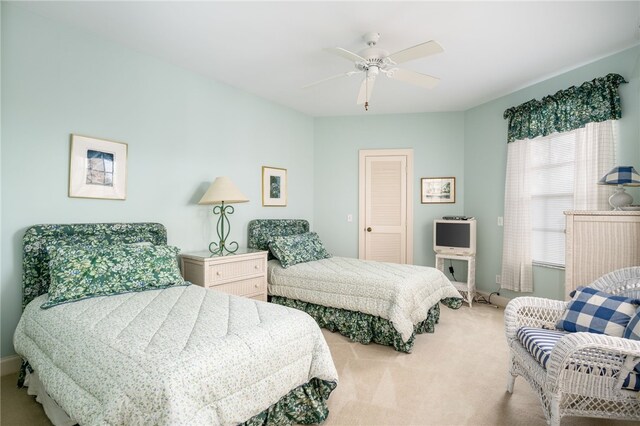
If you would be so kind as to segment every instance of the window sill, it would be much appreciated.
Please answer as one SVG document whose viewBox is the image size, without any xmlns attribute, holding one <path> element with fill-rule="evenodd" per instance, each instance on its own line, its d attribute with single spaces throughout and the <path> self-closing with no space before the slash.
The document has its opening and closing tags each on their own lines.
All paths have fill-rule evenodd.
<svg viewBox="0 0 640 426">
<path fill-rule="evenodd" d="M 565 265 L 554 264 L 550 263 L 538 262 L 534 261 L 532 262 L 533 266 L 560 270 L 565 270 Z"/>
</svg>

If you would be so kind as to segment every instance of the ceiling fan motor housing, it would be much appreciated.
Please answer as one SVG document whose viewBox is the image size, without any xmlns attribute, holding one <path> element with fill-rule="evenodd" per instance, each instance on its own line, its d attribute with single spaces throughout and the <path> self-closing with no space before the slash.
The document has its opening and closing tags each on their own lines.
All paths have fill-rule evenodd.
<svg viewBox="0 0 640 426">
<path fill-rule="evenodd" d="M 384 70 L 387 66 L 389 62 L 385 61 L 386 57 L 374 57 L 368 58 L 364 55 L 363 58 L 367 59 L 366 62 L 359 62 L 355 64 L 356 69 L 361 71 L 365 71 L 370 70 L 373 66 L 378 70 Z M 380 50 L 382 49 L 377 49 Z"/>
</svg>

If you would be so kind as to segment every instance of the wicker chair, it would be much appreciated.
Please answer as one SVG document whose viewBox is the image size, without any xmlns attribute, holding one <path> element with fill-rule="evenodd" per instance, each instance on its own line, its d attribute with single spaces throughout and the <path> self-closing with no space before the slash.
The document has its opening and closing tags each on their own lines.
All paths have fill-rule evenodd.
<svg viewBox="0 0 640 426">
<path fill-rule="evenodd" d="M 633 420 L 640 420 L 640 393 L 622 389 L 622 382 L 640 361 L 640 341 L 585 332 L 571 333 L 563 336 L 553 348 L 545 370 L 520 342 L 516 335 L 519 328 L 525 326 L 541 328 L 545 325 L 555 324 L 562 315 L 568 302 L 532 297 L 519 297 L 510 301 L 505 310 L 505 330 L 510 352 L 510 361 L 507 391 L 512 394 L 515 378 L 519 375 L 526 379 L 539 396 L 548 424 L 558 426 L 563 416 L 578 416 Z M 605 275 L 588 286 L 608 293 L 640 299 L 640 266 L 618 270 Z"/>
</svg>

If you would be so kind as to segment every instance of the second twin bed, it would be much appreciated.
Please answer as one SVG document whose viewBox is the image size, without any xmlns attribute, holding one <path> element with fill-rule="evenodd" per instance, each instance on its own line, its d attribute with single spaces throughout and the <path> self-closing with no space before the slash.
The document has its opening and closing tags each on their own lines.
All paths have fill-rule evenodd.
<svg viewBox="0 0 640 426">
<path fill-rule="evenodd" d="M 249 248 L 270 250 L 270 258 L 275 253 L 280 259 L 271 259 L 268 264 L 269 301 L 302 310 L 311 315 L 321 327 L 337 331 L 355 341 L 366 344 L 372 342 L 392 346 L 398 351 L 411 352 L 416 334 L 432 332 L 439 319 L 439 301 L 455 310 L 463 304 L 460 294 L 442 272 L 434 268 L 413 265 L 386 263 L 331 256 L 325 251 L 316 234 L 309 232 L 309 222 L 299 219 L 262 219 L 249 222 Z"/>
</svg>

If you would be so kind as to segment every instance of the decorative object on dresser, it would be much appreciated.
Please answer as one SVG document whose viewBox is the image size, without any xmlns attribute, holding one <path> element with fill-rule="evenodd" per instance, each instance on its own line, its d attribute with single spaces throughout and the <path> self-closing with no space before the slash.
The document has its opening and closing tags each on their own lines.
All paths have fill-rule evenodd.
<svg viewBox="0 0 640 426">
<path fill-rule="evenodd" d="M 565 262 L 565 297 L 569 299 L 569 294 L 579 286 L 587 285 L 604 274 L 620 268 L 635 266 L 640 266 L 640 211 L 566 211 Z"/>
<path fill-rule="evenodd" d="M 262 202 L 263 206 L 272 207 L 287 207 L 287 169 L 264 166 L 262 168 Z"/>
<path fill-rule="evenodd" d="M 198 285 L 238 296 L 244 296 L 263 301 L 267 301 L 267 251 L 247 249 L 239 249 L 232 255 L 211 255 L 205 251 L 181 254 L 182 274 L 186 280 Z"/>
<path fill-rule="evenodd" d="M 118 142 L 72 134 L 71 139 L 69 181 L 69 197 L 85 198 L 114 199 L 122 200 L 126 199 L 126 182 L 127 144 Z"/>
<path fill-rule="evenodd" d="M 421 178 L 421 204 L 446 203 L 455 203 L 455 177 L 438 177 L 434 178 Z"/>
<path fill-rule="evenodd" d="M 227 215 L 234 214 L 234 207 L 226 204 L 249 202 L 248 198 L 242 193 L 228 177 L 217 177 L 200 200 L 198 204 L 208 205 L 215 204 L 220 204 L 213 207 L 213 214 L 219 214 L 216 230 L 219 241 L 210 243 L 209 251 L 213 254 L 235 253 L 238 249 L 238 243 L 234 241 L 229 243 L 226 240 L 230 232 L 230 223 Z"/>
<path fill-rule="evenodd" d="M 633 203 L 633 197 L 624 191 L 624 186 L 640 186 L 640 176 L 633 166 L 616 166 L 600 179 L 599 184 L 606 185 L 617 185 L 616 192 L 609 197 L 609 202 L 614 210 L 622 210 Z"/>
</svg>

